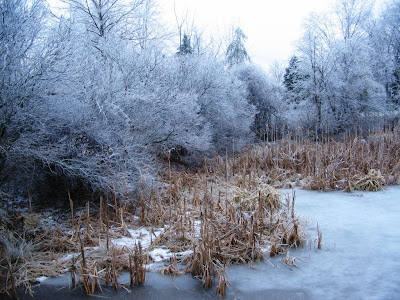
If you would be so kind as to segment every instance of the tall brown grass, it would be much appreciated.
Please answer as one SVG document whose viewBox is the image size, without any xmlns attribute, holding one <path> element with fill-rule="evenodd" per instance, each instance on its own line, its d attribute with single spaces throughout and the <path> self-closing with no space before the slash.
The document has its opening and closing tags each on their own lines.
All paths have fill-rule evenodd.
<svg viewBox="0 0 400 300">
<path fill-rule="evenodd" d="M 178 275 L 187 272 L 200 279 L 205 289 L 217 284 L 216 292 L 224 296 L 226 287 L 225 266 L 234 263 L 244 263 L 262 260 L 266 255 L 273 256 L 287 253 L 282 261 L 289 266 L 296 266 L 295 259 L 289 256 L 287 249 L 301 246 L 307 238 L 302 220 L 295 214 L 295 195 L 283 197 L 275 188 L 296 186 L 318 190 L 378 190 L 389 184 L 400 183 L 400 131 L 396 128 L 364 136 L 348 134 L 336 140 L 328 136 L 320 136 L 316 139 L 290 134 L 283 139 L 249 147 L 246 151 L 223 157 L 219 156 L 205 160 L 202 169 L 196 172 L 177 170 L 169 161 L 160 180 L 161 184 L 144 189 L 138 198 L 130 202 L 117 201 L 116 196 L 107 194 L 100 198 L 98 203 L 88 203 L 82 208 L 74 207 L 74 201 L 69 194 L 70 211 L 56 225 L 42 223 L 43 215 L 34 212 L 34 207 L 29 205 L 28 213 L 9 215 L 0 225 L 0 238 L 1 261 L 0 278 L 5 280 L 1 290 L 14 294 L 18 285 L 32 292 L 30 284 L 39 276 L 57 276 L 69 268 L 71 275 L 71 287 L 80 284 L 88 294 L 93 294 L 104 285 L 112 284 L 113 289 L 128 287 L 117 280 L 122 271 L 130 272 L 130 285 L 142 284 L 146 280 L 145 265 L 151 258 L 147 252 L 153 248 L 164 246 L 177 252 L 191 250 L 191 254 L 184 257 L 173 255 L 168 266 L 159 271 L 164 274 Z M 130 226 L 147 226 L 151 228 L 165 227 L 164 233 L 151 240 L 151 246 L 145 249 L 140 246 L 118 248 L 114 247 L 112 241 L 115 237 L 130 236 L 126 229 Z M 317 248 L 322 248 L 322 233 L 318 227 Z M 68 261 L 61 261 L 66 253 L 75 253 Z"/>
<path fill-rule="evenodd" d="M 380 190 L 384 185 L 400 184 L 400 130 L 396 127 L 392 130 L 385 130 L 362 137 L 356 134 L 346 134 L 340 139 L 336 139 L 328 135 L 319 137 L 317 141 L 305 136 L 296 136 L 289 134 L 283 139 L 251 147 L 242 153 L 227 158 L 217 157 L 206 161 L 206 169 L 212 174 L 222 176 L 226 174 L 241 176 L 240 180 L 254 180 L 254 178 L 261 178 L 267 183 L 276 187 L 291 187 L 295 185 L 312 190 L 345 190 L 350 191 L 354 189 L 369 190 Z"/>
</svg>

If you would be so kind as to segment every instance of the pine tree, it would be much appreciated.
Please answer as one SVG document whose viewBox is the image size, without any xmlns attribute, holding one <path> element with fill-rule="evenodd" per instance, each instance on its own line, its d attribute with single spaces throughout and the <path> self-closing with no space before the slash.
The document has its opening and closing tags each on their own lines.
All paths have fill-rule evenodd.
<svg viewBox="0 0 400 300">
<path fill-rule="evenodd" d="M 184 34 L 182 41 L 178 49 L 178 50 L 177 54 L 182 55 L 192 54 L 193 52 L 193 50 L 191 46 L 191 42 L 189 36 L 188 38 L 187 34 Z"/>
<path fill-rule="evenodd" d="M 299 79 L 299 61 L 297 57 L 296 56 L 292 56 L 290 60 L 288 68 L 285 69 L 284 81 L 284 85 L 288 91 L 292 92 L 295 90 L 295 86 L 297 82 Z"/>
</svg>

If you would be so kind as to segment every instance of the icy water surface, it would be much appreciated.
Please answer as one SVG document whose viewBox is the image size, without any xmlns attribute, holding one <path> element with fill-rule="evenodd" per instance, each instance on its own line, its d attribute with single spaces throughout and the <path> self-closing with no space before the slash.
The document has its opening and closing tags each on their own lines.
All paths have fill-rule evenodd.
<svg viewBox="0 0 400 300">
<path fill-rule="evenodd" d="M 322 250 L 316 250 L 313 243 L 300 250 L 290 250 L 290 256 L 296 258 L 297 267 L 288 267 L 281 262 L 282 257 L 250 266 L 228 266 L 226 276 L 230 283 L 227 288 L 227 299 L 382 299 L 400 299 L 400 186 L 394 186 L 380 192 L 355 192 L 350 194 L 343 192 L 320 192 L 296 190 L 296 212 L 309 219 L 311 236 L 316 239 L 316 224 L 318 223 L 323 233 L 323 243 Z M 133 288 L 130 294 L 123 290 L 116 292 L 108 290 L 98 296 L 114 299 L 200 299 L 219 298 L 214 293 L 214 288 L 207 291 L 202 289 L 200 282 L 188 275 L 173 278 L 153 273 L 148 273 L 146 283 L 141 287 Z M 35 298 L 46 299 L 88 299 L 79 288 L 72 291 L 68 290 L 69 277 L 67 277 L 44 281 L 37 289 Z"/>
<path fill-rule="evenodd" d="M 400 299 L 400 186 L 394 186 L 380 192 L 355 192 L 350 194 L 343 192 L 319 192 L 300 190 L 296 190 L 296 209 L 297 213 L 310 219 L 312 225 L 318 222 L 323 234 L 323 245 L 322 250 L 311 251 L 304 249 L 290 252 L 291 256 L 297 257 L 296 262 L 299 267 L 290 269 L 276 261 L 272 261 L 276 268 L 266 263 L 258 264 L 256 270 L 237 266 L 229 268 L 229 279 L 233 287 L 239 291 L 266 292 L 270 289 L 288 290 L 295 289 L 303 291 L 306 299 Z"/>
</svg>

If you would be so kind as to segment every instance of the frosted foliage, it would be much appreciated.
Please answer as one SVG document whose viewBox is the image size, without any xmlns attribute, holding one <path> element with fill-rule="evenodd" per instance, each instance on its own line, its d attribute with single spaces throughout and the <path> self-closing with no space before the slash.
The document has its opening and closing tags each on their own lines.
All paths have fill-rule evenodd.
<svg viewBox="0 0 400 300">
<path fill-rule="evenodd" d="M 5 127 L 9 122 L 19 107 L 23 106 L 29 98 L 33 96 L 35 91 L 40 83 L 35 81 L 39 78 L 42 67 L 40 59 L 40 46 L 37 42 L 42 28 L 42 22 L 45 12 L 43 1 L 36 1 L 28 2 L 24 0 L 9 0 L 0 2 L 0 137 L 5 133 Z"/>
<path fill-rule="evenodd" d="M 142 25 L 144 23 L 136 23 L 137 27 L 132 25 L 135 24 L 135 20 L 139 20 L 145 13 L 150 14 L 150 9 L 145 7 L 151 4 L 151 1 L 137 0 L 132 0 L 128 1 L 122 0 L 92 0 L 88 1 L 80 0 L 61 0 L 64 2 L 70 7 L 70 11 L 72 18 L 85 28 L 87 32 L 91 37 L 93 42 L 98 38 L 105 37 L 114 34 L 127 38 L 138 37 L 133 33 L 139 31 L 138 25 Z M 139 26 L 142 30 L 143 26 Z"/>
<path fill-rule="evenodd" d="M 200 107 L 200 114 L 210 129 L 214 150 L 230 148 L 235 145 L 239 147 L 250 140 L 251 134 L 250 127 L 253 121 L 255 110 L 253 105 L 249 104 L 246 98 L 246 87 L 230 72 L 225 70 L 223 64 L 212 58 L 201 56 L 190 55 L 177 57 L 171 72 L 175 84 L 179 86 L 182 90 L 191 90 L 195 92 L 197 96 L 197 102 Z"/>
<path fill-rule="evenodd" d="M 234 72 L 239 79 L 246 87 L 248 101 L 256 107 L 257 111 L 252 127 L 255 132 L 260 135 L 268 128 L 272 128 L 275 126 L 279 125 L 282 114 L 282 91 L 279 85 L 274 83 L 262 69 L 252 64 L 242 64 L 233 69 Z"/>
<path fill-rule="evenodd" d="M 144 181 L 153 182 L 157 164 L 175 150 L 174 159 L 187 165 L 207 155 L 239 149 L 263 135 L 271 127 L 282 132 L 284 128 L 302 125 L 308 128 L 328 128 L 334 132 L 342 132 L 351 125 L 363 122 L 366 115 L 396 111 L 400 84 L 398 17 L 398 0 L 392 1 L 379 19 L 373 20 L 370 3 L 359 0 L 340 0 L 332 13 L 325 16 L 312 15 L 306 23 L 303 38 L 299 41 L 296 54 L 285 77 L 285 87 L 270 79 L 262 70 L 251 64 L 245 46 L 246 36 L 239 27 L 232 32 L 224 61 L 217 59 L 219 45 L 208 44 L 201 52 L 198 44 L 203 33 L 199 32 L 192 36 L 194 48 L 183 55 L 176 55 L 176 45 L 170 48 L 166 46 L 170 41 L 167 27 L 160 23 L 159 11 L 155 0 L 90 0 L 65 0 L 66 11 L 63 17 L 57 18 L 49 14 L 43 0 L 7 0 L 0 3 L 0 186 L 19 186 L 35 191 L 38 184 L 48 184 L 52 179 L 55 187 L 66 190 L 84 186 L 87 192 L 113 191 L 120 195 L 132 195 Z"/>
<path fill-rule="evenodd" d="M 313 127 L 326 128 L 335 131 L 342 131 L 362 121 L 363 117 L 371 113 L 383 113 L 389 109 L 387 105 L 387 81 L 391 66 L 390 60 L 374 40 L 377 32 L 368 32 L 368 25 L 372 22 L 371 7 L 368 3 L 357 0 L 344 0 L 338 2 L 334 13 L 326 16 L 311 15 L 305 26 L 305 34 L 298 44 L 299 55 L 296 59 L 296 76 L 290 83 L 289 97 L 292 107 L 296 109 L 300 124 Z"/>
<path fill-rule="evenodd" d="M 9 138 L 2 139 L 0 160 L 1 182 L 6 182 L 10 172 L 13 180 L 35 192 L 52 183 L 57 186 L 58 194 L 67 195 L 66 191 L 84 187 L 87 192 L 100 192 L 111 191 L 122 197 L 132 195 L 143 182 L 154 182 L 156 160 L 167 155 L 172 148 L 183 155 L 197 153 L 203 155 L 219 150 L 237 148 L 251 139 L 250 127 L 254 116 L 254 107 L 247 102 L 245 87 L 214 57 L 191 55 L 167 55 L 155 40 L 163 38 L 155 35 L 161 31 L 153 30 L 155 25 L 153 1 L 138 1 L 129 6 L 124 1 L 91 1 L 87 2 L 71 0 L 69 4 L 70 16 L 57 19 L 46 19 L 47 23 L 41 22 L 44 16 L 32 12 L 23 6 L 23 2 L 16 1 L 15 14 L 8 18 L 16 24 L 8 35 L 3 34 L 2 38 L 18 37 L 19 46 L 11 50 L 12 40 L 1 44 L 3 57 L 2 61 L 7 63 L 2 70 L 1 94 L 2 106 L 1 134 Z M 2 31 L 11 30 L 9 25 L 2 24 Z M 39 37 L 40 25 L 46 28 Z M 127 20 L 137 20 L 126 27 Z M 21 25 L 26 23 L 32 26 L 28 28 Z"/>
<path fill-rule="evenodd" d="M 378 70 L 384 71 L 380 73 L 381 81 L 387 85 L 387 91 L 390 98 L 397 108 L 400 103 L 400 26 L 400 0 L 394 0 L 389 2 L 386 8 L 378 20 L 371 29 L 370 32 L 373 32 L 373 47 L 380 50 L 380 56 L 378 61 L 380 64 Z"/>
<path fill-rule="evenodd" d="M 360 117 L 360 113 L 381 112 L 385 111 L 385 100 L 386 96 L 384 86 L 375 79 L 370 61 L 372 55 L 368 55 L 373 51 L 369 47 L 363 46 L 354 47 L 350 41 L 346 43 L 338 43 L 336 51 L 339 52 L 335 55 L 342 58 L 337 60 L 331 76 L 331 88 L 332 86 L 331 96 L 328 101 L 327 113 L 333 112 L 331 123 L 337 123 L 345 125 L 353 123 Z"/>
<path fill-rule="evenodd" d="M 250 58 L 244 45 L 244 43 L 247 39 L 247 37 L 244 33 L 242 29 L 238 27 L 239 28 L 236 28 L 232 34 L 232 39 L 226 50 L 226 61 L 229 67 L 230 67 L 250 61 Z"/>
</svg>

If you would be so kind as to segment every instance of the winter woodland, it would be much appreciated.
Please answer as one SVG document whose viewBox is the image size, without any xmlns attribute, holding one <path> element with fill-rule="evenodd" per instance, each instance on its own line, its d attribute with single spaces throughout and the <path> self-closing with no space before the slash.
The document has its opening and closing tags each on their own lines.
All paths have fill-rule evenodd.
<svg viewBox="0 0 400 300">
<path fill-rule="evenodd" d="M 265 139 L 272 130 L 280 132 L 284 128 L 340 134 L 356 125 L 367 129 L 373 117 L 376 121 L 382 116 L 392 116 L 395 122 L 400 103 L 400 0 L 392 0 L 378 16 L 374 16 L 372 2 L 361 0 L 338 0 L 334 10 L 324 15 L 311 15 L 305 24 L 303 37 L 297 42 L 297 49 L 286 68 L 273 67 L 269 73 L 252 63 L 245 46 L 246 36 L 241 28 L 234 28 L 229 38 L 220 41 L 195 28 L 188 20 L 177 18 L 177 24 L 172 29 L 159 21 L 160 11 L 156 0 L 63 0 L 63 14 L 53 14 L 45 0 L 0 0 L 0 184 L 2 191 L 44 199 L 66 198 L 68 192 L 90 195 L 107 191 L 122 197 L 131 197 L 141 185 L 155 184 L 160 161 L 177 161 L 188 166 L 198 164 L 204 156 L 241 150 L 245 145 Z"/>
</svg>

